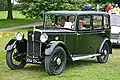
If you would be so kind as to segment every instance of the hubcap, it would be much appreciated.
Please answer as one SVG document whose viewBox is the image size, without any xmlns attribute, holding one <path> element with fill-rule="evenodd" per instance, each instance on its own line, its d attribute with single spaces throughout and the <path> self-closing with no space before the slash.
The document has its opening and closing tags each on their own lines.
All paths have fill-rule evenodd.
<svg viewBox="0 0 120 80">
<path fill-rule="evenodd" d="M 59 58 L 58 57 L 56 61 L 58 66 L 59 65 L 61 64 L 61 59 Z"/>
</svg>

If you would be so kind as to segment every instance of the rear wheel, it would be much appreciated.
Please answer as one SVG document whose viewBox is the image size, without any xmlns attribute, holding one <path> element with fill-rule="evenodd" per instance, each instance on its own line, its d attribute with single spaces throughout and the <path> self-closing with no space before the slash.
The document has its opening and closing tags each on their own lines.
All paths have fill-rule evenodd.
<svg viewBox="0 0 120 80">
<path fill-rule="evenodd" d="M 109 45 L 107 42 L 105 42 L 100 52 L 102 52 L 100 54 L 102 55 L 98 56 L 97 55 L 97 59 L 99 63 L 104 63 L 108 61 L 109 54 L 110 50 Z"/>
<path fill-rule="evenodd" d="M 7 64 L 9 67 L 10 68 L 13 70 L 15 69 L 19 69 L 24 68 L 25 64 L 26 66 L 26 62 L 27 61 L 23 60 L 23 55 L 19 54 L 17 51 L 17 49 L 13 49 L 15 50 L 7 51 L 6 56 L 6 60 Z"/>
<path fill-rule="evenodd" d="M 50 56 L 46 56 L 45 61 L 45 68 L 49 75 L 57 75 L 63 72 L 64 69 L 66 65 L 66 53 L 63 48 L 58 46 L 58 47 L 55 48 L 53 52 Z"/>
</svg>

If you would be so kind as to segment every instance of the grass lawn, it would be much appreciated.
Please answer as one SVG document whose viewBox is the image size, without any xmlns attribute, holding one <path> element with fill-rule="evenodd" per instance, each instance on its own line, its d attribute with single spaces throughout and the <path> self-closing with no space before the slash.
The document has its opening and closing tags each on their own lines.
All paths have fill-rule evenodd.
<svg viewBox="0 0 120 80">
<path fill-rule="evenodd" d="M 0 39 L 0 80 L 119 80 L 120 78 L 120 50 L 119 48 L 113 49 L 113 53 L 114 54 L 110 55 L 109 60 L 107 63 L 103 64 L 97 63 L 96 58 L 83 60 L 72 62 L 68 63 L 64 71 L 61 75 L 55 76 L 48 76 L 48 74 L 46 73 L 44 68 L 40 65 L 27 64 L 24 69 L 14 70 L 9 69 L 6 63 L 5 58 L 6 52 L 4 50 L 5 44 L 15 35 L 13 35 L 15 31 L 9 31 L 10 33 L 10 35 L 8 39 L 5 38 L 5 34 L 6 30 L 5 32 L 4 30 L 2 39 Z M 27 29 L 24 29 L 19 31 L 23 31 L 21 32 L 25 33 L 25 37 L 27 34 Z"/>
<path fill-rule="evenodd" d="M 26 24 L 28 24 L 41 21 L 42 20 L 36 19 L 32 19 L 24 18 L 26 17 L 22 15 L 22 13 L 21 15 L 19 11 L 13 11 L 13 14 L 14 20 L 9 20 L 5 19 L 7 18 L 7 11 L 0 11 L 0 28 L 6 28 L 11 27 L 18 26 Z"/>
</svg>

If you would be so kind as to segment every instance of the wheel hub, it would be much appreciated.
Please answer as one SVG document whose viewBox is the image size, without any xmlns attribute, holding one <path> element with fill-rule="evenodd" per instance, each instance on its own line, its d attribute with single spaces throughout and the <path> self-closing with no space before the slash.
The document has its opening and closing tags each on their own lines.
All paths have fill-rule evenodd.
<svg viewBox="0 0 120 80">
<path fill-rule="evenodd" d="M 57 65 L 60 65 L 61 63 L 61 59 L 59 58 L 58 57 L 56 61 Z"/>
</svg>

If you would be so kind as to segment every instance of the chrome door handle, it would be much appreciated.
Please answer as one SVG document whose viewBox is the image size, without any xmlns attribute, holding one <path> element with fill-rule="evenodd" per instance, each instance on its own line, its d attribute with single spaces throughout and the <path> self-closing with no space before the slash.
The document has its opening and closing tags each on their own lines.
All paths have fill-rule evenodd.
<svg viewBox="0 0 120 80">
<path fill-rule="evenodd" d="M 78 36 L 82 34 L 77 33 Z"/>
</svg>

